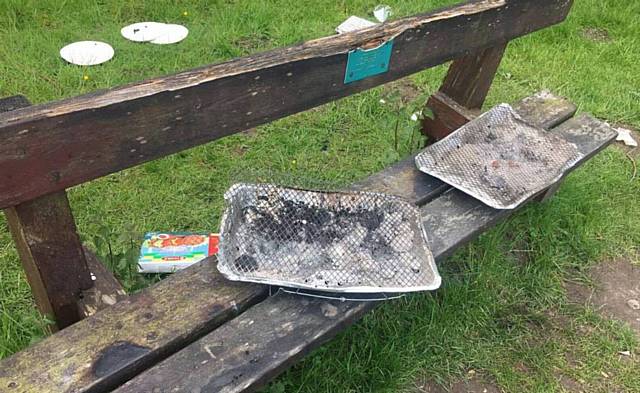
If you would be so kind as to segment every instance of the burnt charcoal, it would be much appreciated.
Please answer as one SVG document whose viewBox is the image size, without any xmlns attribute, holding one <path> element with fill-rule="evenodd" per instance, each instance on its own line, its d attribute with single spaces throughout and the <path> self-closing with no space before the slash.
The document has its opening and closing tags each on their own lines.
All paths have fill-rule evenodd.
<svg viewBox="0 0 640 393">
<path fill-rule="evenodd" d="M 256 260 L 252 256 L 244 254 L 246 255 L 242 255 L 235 260 L 234 265 L 238 270 L 246 272 L 252 272 L 258 269 L 258 264 Z"/>
<path fill-rule="evenodd" d="M 376 288 L 429 288 L 440 282 L 433 258 L 427 247 L 419 211 L 416 207 L 395 197 L 372 193 L 327 193 L 289 189 L 268 185 L 250 185 L 238 184 L 224 195 L 230 206 L 225 215 L 220 235 L 225 241 L 221 243 L 219 263 L 220 271 L 228 277 L 287 286 L 343 291 L 352 291 L 357 287 Z M 419 273 L 414 272 L 418 264 Z"/>
</svg>

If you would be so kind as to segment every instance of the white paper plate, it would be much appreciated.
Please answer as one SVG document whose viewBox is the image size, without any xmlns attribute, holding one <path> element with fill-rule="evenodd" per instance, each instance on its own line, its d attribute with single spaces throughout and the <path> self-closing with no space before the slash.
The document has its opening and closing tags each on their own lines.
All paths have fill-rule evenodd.
<svg viewBox="0 0 640 393">
<path fill-rule="evenodd" d="M 136 42 L 148 42 L 158 37 L 166 31 L 167 24 L 155 22 L 139 22 L 126 26 L 121 29 L 121 35 L 128 40 Z"/>
<path fill-rule="evenodd" d="M 166 24 L 163 29 L 160 35 L 154 39 L 149 42 L 157 44 L 171 44 L 179 42 L 186 38 L 189 32 L 185 26 L 174 24 Z"/>
<path fill-rule="evenodd" d="M 60 56 L 69 63 L 77 65 L 86 66 L 101 64 L 111 59 L 114 54 L 114 49 L 107 43 L 96 41 L 82 41 L 78 42 L 75 42 L 64 47 L 60 50 Z"/>
</svg>

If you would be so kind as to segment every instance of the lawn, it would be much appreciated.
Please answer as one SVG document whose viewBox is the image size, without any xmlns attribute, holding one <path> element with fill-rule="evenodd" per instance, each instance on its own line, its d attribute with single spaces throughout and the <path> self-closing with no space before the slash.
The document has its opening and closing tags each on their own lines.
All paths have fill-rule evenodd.
<svg viewBox="0 0 640 393">
<path fill-rule="evenodd" d="M 594 310 L 567 303 L 563 280 L 582 280 L 587 267 L 612 257 L 625 257 L 637 262 L 640 240 L 639 179 L 631 179 L 631 161 L 621 150 L 611 147 L 572 175 L 550 203 L 529 206 L 481 237 L 442 265 L 443 288 L 434 293 L 415 295 L 385 304 L 276 380 L 266 389 L 271 392 L 364 392 L 411 391 L 420 380 L 447 383 L 473 372 L 509 391 L 547 392 L 560 389 L 558 375 L 583 383 L 594 391 L 640 391 L 639 361 L 620 362 L 618 351 L 639 352 L 640 341 L 629 329 L 616 322 L 602 319 Z M 404 113 L 424 103 L 424 97 L 438 87 L 446 68 L 440 67 L 414 75 L 405 84 L 379 88 L 231 137 L 158 160 L 71 189 L 69 195 L 83 240 L 96 250 L 131 292 L 160 278 L 143 278 L 135 272 L 135 255 L 143 232 L 153 230 L 217 230 L 223 204 L 221 195 L 231 182 L 246 178 L 243 172 L 292 173 L 299 178 L 341 184 L 367 176 L 408 155 L 414 147 L 409 144 L 416 124 L 403 114 L 398 144 L 394 139 L 395 108 L 379 100 L 400 96 Z M 351 14 L 366 16 L 378 2 L 361 0 L 168 1 L 1 0 L 0 9 L 0 97 L 22 93 L 35 103 L 63 98 L 332 34 L 334 27 Z M 486 105 L 511 102 L 544 88 L 569 98 L 582 110 L 613 123 L 640 129 L 640 1 L 577 0 L 567 23 L 511 42 Z M 43 337 L 41 316 L 37 315 L 5 222 L 0 217 L 0 359 Z M 170 46 L 130 43 L 119 36 L 122 25 L 143 20 L 183 23 L 191 30 L 185 42 Z M 57 56 L 58 50 L 69 42 L 88 39 L 109 41 L 117 52 L 112 61 L 89 69 L 68 65 Z M 389 0 L 397 18 L 455 2 L 450 0 Z"/>
</svg>

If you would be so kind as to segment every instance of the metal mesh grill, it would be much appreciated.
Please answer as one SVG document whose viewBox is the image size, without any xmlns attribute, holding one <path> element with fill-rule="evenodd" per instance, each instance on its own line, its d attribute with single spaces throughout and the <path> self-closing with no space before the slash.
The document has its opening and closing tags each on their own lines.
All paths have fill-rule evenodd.
<svg viewBox="0 0 640 393">
<path fill-rule="evenodd" d="M 227 208 L 221 224 L 221 244 L 218 256 L 218 269 L 229 279 L 292 287 L 340 292 L 404 292 L 434 289 L 440 286 L 440 279 L 431 253 L 428 248 L 418 209 L 409 203 L 395 197 L 374 193 L 354 192 L 350 193 L 306 191 L 267 184 L 235 184 L 225 194 Z"/>
<path fill-rule="evenodd" d="M 416 164 L 420 170 L 437 178 L 497 209 L 513 209 L 531 197 L 559 180 L 565 171 L 572 167 L 582 157 L 576 146 L 557 136 L 527 123 L 507 104 L 501 104 L 462 127 L 444 139 L 428 147 L 416 156 Z"/>
</svg>

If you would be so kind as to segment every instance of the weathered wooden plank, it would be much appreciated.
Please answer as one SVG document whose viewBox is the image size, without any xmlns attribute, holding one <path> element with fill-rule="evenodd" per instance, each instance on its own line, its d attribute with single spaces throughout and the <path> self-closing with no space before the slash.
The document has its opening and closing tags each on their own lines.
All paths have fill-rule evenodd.
<svg viewBox="0 0 640 393">
<path fill-rule="evenodd" d="M 185 345 L 198 338 L 266 296 L 266 288 L 262 286 L 228 282 L 215 269 L 215 258 L 210 258 L 186 270 L 173 275 L 145 291 L 132 295 L 105 309 L 6 359 L 0 363 L 0 390 L 12 392 L 71 392 L 106 391 Z"/>
<path fill-rule="evenodd" d="M 550 92 L 545 90 L 523 99 L 514 107 L 521 116 L 533 124 L 536 124 L 545 129 L 550 129 L 558 125 L 557 119 L 562 119 L 562 122 L 572 117 L 578 108 L 574 104 L 564 98 L 555 95 Z"/>
<path fill-rule="evenodd" d="M 15 110 L 27 107 L 31 105 L 30 101 L 25 97 L 21 95 L 12 96 L 0 99 L 0 112 L 6 112 Z"/>
<path fill-rule="evenodd" d="M 422 127 L 422 133 L 431 138 L 431 141 L 442 139 L 454 130 L 458 129 L 477 116 L 480 111 L 468 109 L 462 106 L 442 92 L 435 92 L 429 99 L 426 105 L 431 111 L 433 115 L 423 118 L 421 123 Z"/>
<path fill-rule="evenodd" d="M 308 298 L 282 293 L 278 293 L 250 309 L 239 317 L 232 320 L 205 337 L 133 379 L 114 391 L 119 393 L 150 392 L 210 392 L 223 393 L 255 391 L 311 351 L 334 336 L 376 306 L 370 302 L 342 302 Z"/>
<path fill-rule="evenodd" d="M 415 156 L 413 155 L 408 158 L 398 162 L 375 174 L 361 181 L 354 184 L 351 188 L 354 190 L 380 192 L 401 197 L 414 202 L 419 205 L 423 204 L 443 193 L 451 186 L 431 176 L 419 171 L 414 164 Z"/>
<path fill-rule="evenodd" d="M 157 285 L 117 304 L 63 331 L 65 337 L 61 339 L 56 335 L 29 349 L 13 356 L 10 363 L 0 363 L 0 385 L 13 382 L 20 386 L 20 391 L 71 390 L 72 385 L 76 392 L 97 390 L 121 383 L 140 370 L 158 361 L 160 352 L 166 356 L 208 330 L 216 323 L 203 328 L 207 321 L 198 310 L 207 308 L 214 309 L 216 304 L 226 305 L 215 295 L 220 291 L 224 293 L 228 288 L 215 273 L 212 260 L 210 265 L 194 267 L 178 273 Z M 416 170 L 411 158 L 386 169 L 356 184 L 354 188 L 386 192 L 402 196 L 417 203 L 433 199 L 449 188 L 440 181 Z M 151 331 L 158 334 L 151 353 L 122 359 L 120 368 L 115 368 L 110 375 L 104 374 L 99 378 L 87 371 L 88 377 L 83 377 L 83 370 L 70 373 L 68 378 L 63 372 L 68 368 L 75 370 L 74 365 L 86 364 L 85 369 L 93 367 L 100 354 L 118 342 L 129 342 L 144 346 L 146 334 Z M 266 295 L 261 290 L 244 297 L 246 303 Z M 566 118 L 555 113 L 547 121 L 554 124 L 562 122 Z M 70 353 L 53 357 L 49 355 L 66 346 L 70 347 Z M 147 311 L 153 311 L 154 318 L 152 324 L 140 315 Z M 537 113 L 533 106 L 545 107 L 544 100 L 528 108 L 531 113 Z M 69 358 L 63 363 L 65 367 L 52 367 L 62 361 L 64 356 Z M 561 105 L 572 105 L 564 101 L 556 101 Z M 202 280 L 211 281 L 211 285 L 203 284 Z M 119 320 L 123 315 L 127 318 L 119 324 Z M 135 365 L 133 370 L 127 372 L 130 365 Z M 30 363 L 28 368 L 17 367 Z M 172 315 L 174 307 L 179 315 Z M 240 307 L 243 301 L 235 300 Z M 214 318 L 218 314 L 212 313 L 209 317 Z M 37 362 L 36 353 L 41 355 Z M 521 103 L 514 106 L 519 109 Z M 103 321 L 110 321 L 102 326 Z M 95 330 L 88 329 L 95 325 Z M 142 296 L 144 301 L 138 299 Z"/>
<path fill-rule="evenodd" d="M 496 45 L 471 53 L 454 61 L 450 67 L 442 85 L 440 91 L 464 107 L 470 109 L 481 109 L 492 83 L 507 46 L 507 42 L 501 42 Z"/>
<path fill-rule="evenodd" d="M 434 114 L 434 118 L 425 118 L 422 124 L 424 134 L 436 139 L 441 139 L 464 124 L 466 119 L 457 105 L 468 110 L 479 110 L 484 102 L 491 86 L 508 43 L 503 42 L 496 45 L 473 52 L 455 60 L 450 67 L 438 94 L 431 97 L 427 104 Z"/>
<path fill-rule="evenodd" d="M 82 315 L 78 312 L 77 307 L 82 291 L 93 286 L 88 270 L 73 216 L 64 190 L 4 210 L 5 215 L 29 283 L 40 312 L 55 320 L 57 324 L 50 326 L 51 330 L 61 329 L 81 319 Z M 0 111 L 10 111 L 29 106 L 30 102 L 24 96 L 15 96 L 0 100 Z"/>
<path fill-rule="evenodd" d="M 83 292 L 78 305 L 80 309 L 80 313 L 83 318 L 92 315 L 101 310 L 112 305 L 125 298 L 127 294 L 118 280 L 104 265 L 92 251 L 85 247 L 84 252 L 89 270 L 90 270 L 94 284 L 92 288 Z"/>
<path fill-rule="evenodd" d="M 284 294 L 278 294 L 253 307 L 241 316 L 232 320 L 213 332 L 123 385 L 116 392 L 123 393 L 145 391 L 170 392 L 174 391 L 235 392 L 254 391 L 311 351 L 357 320 L 367 312 L 375 307 L 375 303 L 341 302 L 302 298 Z M 456 248 L 472 239 L 510 212 L 492 209 L 456 190 L 450 189 L 445 194 L 424 206 L 425 222 L 432 239 L 432 250 L 437 260 L 441 261 Z M 590 157 L 611 142 L 615 136 L 603 123 L 584 116 L 577 121 L 570 121 L 558 129 L 558 133 L 580 143 L 582 151 Z M 589 126 L 595 130 L 587 133 Z"/>
<path fill-rule="evenodd" d="M 347 96 L 456 58 L 468 52 L 491 46 L 563 21 L 572 5 L 572 0 L 477 0 L 423 15 L 398 20 L 362 31 L 329 37 L 298 45 L 106 91 L 16 111 L 0 116 L 0 208 L 12 205 L 197 145 Z M 394 46 L 389 72 L 350 84 L 343 84 L 348 51 L 358 47 L 369 47 L 394 37 Z"/>
<path fill-rule="evenodd" d="M 23 267 L 40 311 L 54 319 L 58 329 L 62 329 L 82 319 L 78 306 L 82 292 L 94 287 L 86 262 L 85 257 L 65 191 L 60 191 L 5 209 L 5 215 Z"/>
</svg>

